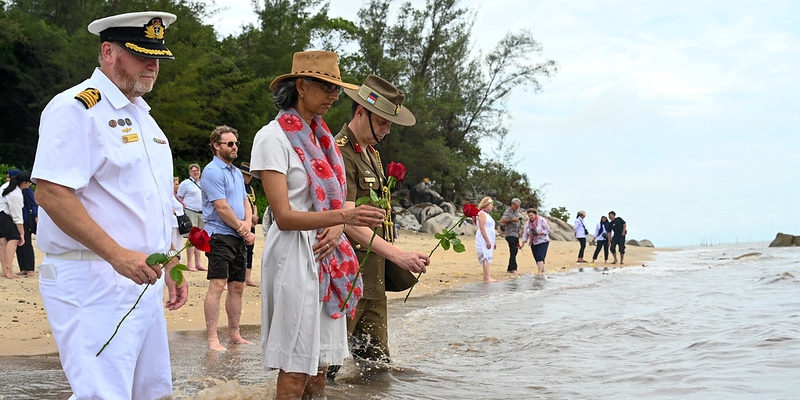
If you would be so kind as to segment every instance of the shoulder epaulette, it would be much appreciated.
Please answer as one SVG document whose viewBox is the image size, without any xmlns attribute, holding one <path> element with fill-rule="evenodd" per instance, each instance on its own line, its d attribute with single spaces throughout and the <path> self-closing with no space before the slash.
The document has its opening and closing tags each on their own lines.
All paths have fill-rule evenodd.
<svg viewBox="0 0 800 400">
<path fill-rule="evenodd" d="M 77 94 L 74 98 L 84 105 L 85 108 L 88 109 L 92 107 L 98 103 L 101 99 L 101 95 L 99 90 L 94 88 L 88 88 Z"/>
<path fill-rule="evenodd" d="M 343 147 L 344 146 L 348 143 L 349 139 L 350 138 L 346 135 L 345 135 L 338 139 L 336 139 L 336 142 L 339 147 Z"/>
</svg>

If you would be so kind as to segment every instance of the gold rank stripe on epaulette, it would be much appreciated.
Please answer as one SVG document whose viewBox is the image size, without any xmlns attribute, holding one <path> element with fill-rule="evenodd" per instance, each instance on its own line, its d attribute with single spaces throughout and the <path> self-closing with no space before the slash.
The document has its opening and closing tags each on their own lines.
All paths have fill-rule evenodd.
<svg viewBox="0 0 800 400">
<path fill-rule="evenodd" d="M 74 98 L 84 105 L 85 108 L 88 109 L 92 107 L 98 103 L 101 99 L 101 95 L 99 90 L 94 88 L 88 88 L 77 94 Z"/>
</svg>

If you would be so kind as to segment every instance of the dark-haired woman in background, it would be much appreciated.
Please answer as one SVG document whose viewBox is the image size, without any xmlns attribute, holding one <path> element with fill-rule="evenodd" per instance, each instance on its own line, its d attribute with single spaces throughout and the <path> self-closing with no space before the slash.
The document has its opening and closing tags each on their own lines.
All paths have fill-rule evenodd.
<svg viewBox="0 0 800 400">
<path fill-rule="evenodd" d="M 23 214 L 24 201 L 22 191 L 24 189 L 29 188 L 32 183 L 30 173 L 26 171 L 21 171 L 0 187 L 0 228 L 0 261 L 2 265 L 3 276 L 11 280 L 18 277 L 12 273 L 12 266 L 13 260 L 17 247 L 25 243 L 24 219 Z"/>
<path fill-rule="evenodd" d="M 611 238 L 611 232 L 609 222 L 607 216 L 601 216 L 600 222 L 596 225 L 595 234 L 596 248 L 592 260 L 593 264 L 596 260 L 602 247 L 603 248 L 604 254 L 604 263 L 608 262 L 609 247 L 609 243 Z"/>
</svg>

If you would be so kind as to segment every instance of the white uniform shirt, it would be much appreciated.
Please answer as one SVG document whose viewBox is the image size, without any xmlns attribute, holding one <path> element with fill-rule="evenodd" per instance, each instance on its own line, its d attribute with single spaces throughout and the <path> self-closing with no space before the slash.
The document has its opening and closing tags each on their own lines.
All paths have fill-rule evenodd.
<svg viewBox="0 0 800 400">
<path fill-rule="evenodd" d="M 149 113 L 150 108 L 142 98 L 136 98 L 132 102 L 97 68 L 91 78 L 59 94 L 53 98 L 42 113 L 39 132 L 40 137 L 32 174 L 33 182 L 41 179 L 74 189 L 76 195 L 93 219 L 121 246 L 141 253 L 165 252 L 169 249 L 173 217 L 173 167 L 171 150 L 166 137 Z M 44 210 L 40 210 L 36 244 L 47 253 L 58 254 L 87 248 L 58 228 Z M 87 110 L 74 96 L 88 88 L 99 89 L 101 98 L 97 104 Z"/>
</svg>

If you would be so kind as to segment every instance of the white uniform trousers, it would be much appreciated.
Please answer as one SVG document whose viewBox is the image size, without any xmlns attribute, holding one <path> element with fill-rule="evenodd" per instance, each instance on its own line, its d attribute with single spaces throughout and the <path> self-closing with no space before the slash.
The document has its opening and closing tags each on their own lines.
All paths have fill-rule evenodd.
<svg viewBox="0 0 800 400">
<path fill-rule="evenodd" d="M 166 326 L 163 303 L 164 278 L 147 288 L 139 303 L 121 325 L 115 337 L 99 356 L 95 355 L 113 333 L 122 317 L 128 312 L 145 286 L 136 284 L 119 274 L 105 261 L 83 261 L 63 260 L 46 257 L 40 267 L 39 288 L 63 368 L 74 394 L 70 399 L 116 399 L 141 400 L 158 399 L 172 396 L 172 382 Z"/>
</svg>

